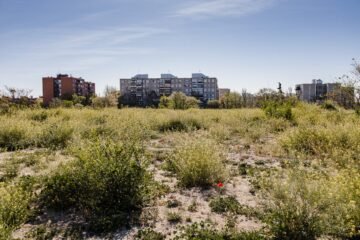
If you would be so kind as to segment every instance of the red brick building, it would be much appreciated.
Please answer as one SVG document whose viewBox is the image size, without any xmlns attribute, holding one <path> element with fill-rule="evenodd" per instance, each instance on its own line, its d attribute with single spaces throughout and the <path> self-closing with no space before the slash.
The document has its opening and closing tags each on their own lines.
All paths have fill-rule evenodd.
<svg viewBox="0 0 360 240">
<path fill-rule="evenodd" d="M 53 98 L 62 98 L 70 96 L 74 94 L 87 97 L 91 96 L 95 94 L 95 83 L 87 82 L 81 78 L 77 78 L 70 76 L 66 74 L 59 74 L 55 77 L 43 77 L 43 103 L 47 107 Z"/>
</svg>

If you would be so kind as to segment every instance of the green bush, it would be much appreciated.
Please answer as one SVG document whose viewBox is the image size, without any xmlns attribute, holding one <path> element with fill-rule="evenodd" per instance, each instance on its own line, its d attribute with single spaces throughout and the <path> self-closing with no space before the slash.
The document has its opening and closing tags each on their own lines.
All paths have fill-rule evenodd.
<svg viewBox="0 0 360 240">
<path fill-rule="evenodd" d="M 66 124 L 60 123 L 56 123 L 58 124 L 52 124 L 45 128 L 40 135 L 38 140 L 38 144 L 39 146 L 48 148 L 53 149 L 61 149 L 66 147 L 68 143 L 72 138 L 73 133 L 74 129 Z"/>
<path fill-rule="evenodd" d="M 188 140 L 183 146 L 178 147 L 175 151 L 169 158 L 166 163 L 169 167 L 169 169 L 175 172 L 181 185 L 185 187 L 208 187 L 214 185 L 220 181 L 224 181 L 226 177 L 227 173 L 226 167 L 223 163 L 220 149 L 216 147 L 216 144 L 210 141 L 192 141 Z"/>
<path fill-rule="evenodd" d="M 263 110 L 264 110 L 266 115 L 270 117 L 277 118 L 283 118 L 287 120 L 292 120 L 293 118 L 292 109 L 290 104 L 283 103 L 272 101 L 268 101 L 263 103 Z"/>
<path fill-rule="evenodd" d="M 20 165 L 16 164 L 9 163 L 5 166 L 3 175 L 0 175 L 0 182 L 3 181 L 10 181 L 17 177 L 18 175 L 19 166 Z"/>
<path fill-rule="evenodd" d="M 203 222 L 199 223 L 195 223 L 187 227 L 182 228 L 179 236 L 175 237 L 175 240 L 260 240 L 271 239 L 263 234 L 263 233 L 255 231 L 251 232 L 239 232 L 227 231 L 223 230 L 221 231 L 217 230 L 212 226 Z"/>
<path fill-rule="evenodd" d="M 330 141 L 329 136 L 323 131 L 318 129 L 312 128 L 303 128 L 290 133 L 287 139 L 283 140 L 282 143 L 283 148 L 288 151 L 294 151 L 305 154 L 310 155 L 322 155 L 323 153 L 327 153 L 330 145 Z"/>
<path fill-rule="evenodd" d="M 173 118 L 169 120 L 161 124 L 160 124 L 158 128 L 160 132 L 173 131 L 187 131 L 198 130 L 202 128 L 204 128 L 203 123 L 202 123 L 198 120 L 194 118 Z"/>
<path fill-rule="evenodd" d="M 326 189 L 321 181 L 313 180 L 306 177 L 307 173 L 295 170 L 281 177 L 271 180 L 270 184 L 262 188 L 267 190 L 267 199 L 265 203 L 264 220 L 269 226 L 272 234 L 274 235 L 274 239 L 283 240 L 314 240 L 326 233 L 330 226 L 327 210 L 332 204 L 331 199 L 327 198 Z"/>
<path fill-rule="evenodd" d="M 217 109 L 220 108 L 220 102 L 217 100 L 211 100 L 207 102 L 207 108 L 213 109 Z"/>
<path fill-rule="evenodd" d="M 71 108 L 75 105 L 74 104 L 72 101 L 68 100 L 63 100 L 62 102 L 62 106 L 65 108 Z"/>
<path fill-rule="evenodd" d="M 323 175 L 311 173 L 303 169 L 294 168 L 276 174 L 272 174 L 270 179 L 261 182 L 263 195 L 265 198 L 263 202 L 264 208 L 262 220 L 267 223 L 274 238 L 284 240 L 290 239 L 307 240 L 314 240 L 324 236 L 333 237 L 336 239 L 358 239 L 360 236 L 360 205 L 356 203 L 360 202 L 360 172 L 358 169 L 342 170 L 336 173 L 334 171 L 328 175 Z"/>
<path fill-rule="evenodd" d="M 29 205 L 31 198 L 31 191 L 26 191 L 19 186 L 5 186 L 0 184 L 0 239 L 7 239 L 10 237 L 11 231 L 26 221 L 30 215 Z"/>
<path fill-rule="evenodd" d="M 62 107 L 63 104 L 61 99 L 57 98 L 53 98 L 50 102 L 49 104 L 49 108 L 58 108 Z"/>
<path fill-rule="evenodd" d="M 221 214 L 224 213 L 229 213 L 239 215 L 243 215 L 249 217 L 257 217 L 257 218 L 261 217 L 261 212 L 251 207 L 245 205 L 241 205 L 236 199 L 235 197 L 229 196 L 219 196 L 211 200 L 209 205 L 212 211 L 213 212 Z"/>
<path fill-rule="evenodd" d="M 355 109 L 355 114 L 360 117 L 360 108 L 358 105 Z"/>
<path fill-rule="evenodd" d="M 147 228 L 145 229 L 139 230 L 139 231 L 135 237 L 136 240 L 164 240 L 165 238 L 165 236 L 164 235 L 153 230 L 149 228 Z"/>
<path fill-rule="evenodd" d="M 209 205 L 212 211 L 216 213 L 224 213 L 228 212 L 235 213 L 239 213 L 240 207 L 240 205 L 236 198 L 231 196 L 223 197 L 224 196 L 219 196 L 211 200 Z"/>
<path fill-rule="evenodd" d="M 189 97 L 184 94 L 185 93 L 179 92 L 173 92 L 170 97 L 162 96 L 160 99 L 159 107 L 162 108 L 167 108 L 178 109 L 182 110 L 192 108 L 199 108 L 200 101 L 198 100 L 194 97 Z"/>
<path fill-rule="evenodd" d="M 337 109 L 335 103 L 331 101 L 325 101 L 325 102 L 321 104 L 321 108 L 327 110 L 332 111 L 336 111 Z"/>
<path fill-rule="evenodd" d="M 47 117 L 49 117 L 47 112 L 46 111 L 42 111 L 40 112 L 35 112 L 35 113 L 31 115 L 31 120 L 37 121 L 39 122 L 43 122 L 49 118 Z"/>
<path fill-rule="evenodd" d="M 182 218 L 180 214 L 176 212 L 168 212 L 167 214 L 167 218 L 168 222 L 172 223 L 176 223 L 174 224 L 181 222 L 182 220 Z"/>
<path fill-rule="evenodd" d="M 324 162 L 325 159 L 327 164 L 336 164 L 343 167 L 348 165 L 355 166 L 359 166 L 360 147 L 359 143 L 360 139 L 360 133 L 359 129 L 347 124 L 340 125 L 336 125 L 324 127 L 323 126 L 298 128 L 298 129 L 287 132 L 285 136 L 279 140 L 283 149 L 290 155 L 303 156 L 311 157 L 313 159 L 319 159 Z"/>
<path fill-rule="evenodd" d="M 27 137 L 27 132 L 25 128 L 20 126 L 20 124 L 12 124 L 14 125 L 0 127 L 0 148 L 2 148 L 8 151 L 12 151 L 25 148 L 31 145 L 30 141 Z"/>
<path fill-rule="evenodd" d="M 175 199 L 169 199 L 166 204 L 167 208 L 175 208 L 181 205 L 181 202 Z"/>
<path fill-rule="evenodd" d="M 102 232 L 112 230 L 128 223 L 127 217 L 134 213 L 142 207 L 147 196 L 149 196 L 149 186 L 151 177 L 146 170 L 146 163 L 144 153 L 138 147 L 131 143 L 125 144 L 116 144 L 112 142 L 99 140 L 89 143 L 78 151 L 76 160 L 58 170 L 53 176 L 49 177 L 41 194 L 41 202 L 48 207 L 57 210 L 75 209 L 88 220 L 93 230 Z"/>
</svg>

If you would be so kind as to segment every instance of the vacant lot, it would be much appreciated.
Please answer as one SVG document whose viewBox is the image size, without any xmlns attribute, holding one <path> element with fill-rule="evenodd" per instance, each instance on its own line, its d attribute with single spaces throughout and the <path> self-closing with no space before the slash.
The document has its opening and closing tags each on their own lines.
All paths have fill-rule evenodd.
<svg viewBox="0 0 360 240">
<path fill-rule="evenodd" d="M 20 110 L 0 117 L 0 239 L 220 239 L 358 239 L 360 235 L 360 117 L 355 112 L 341 109 L 327 110 L 314 105 L 299 104 L 284 114 L 264 111 L 259 109 L 218 110 L 107 109 L 102 110 L 80 109 Z"/>
</svg>

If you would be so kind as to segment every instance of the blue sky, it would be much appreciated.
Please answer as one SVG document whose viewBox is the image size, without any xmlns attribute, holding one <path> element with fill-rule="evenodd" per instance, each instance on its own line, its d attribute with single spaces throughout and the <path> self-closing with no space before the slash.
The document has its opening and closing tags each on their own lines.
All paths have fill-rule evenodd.
<svg viewBox="0 0 360 240">
<path fill-rule="evenodd" d="M 149 73 L 153 78 L 163 73 L 172 73 L 180 77 L 190 76 L 192 72 L 201 72 L 219 79 L 219 87 L 226 87 L 239 91 L 244 88 L 253 93 L 264 87 L 277 88 L 277 82 L 282 82 L 285 89 L 292 87 L 297 83 L 309 82 L 316 77 L 331 82 L 340 76 L 351 71 L 352 58 L 360 59 L 360 0 L 354 0 L 108 0 L 0 0 L 0 88 L 7 86 L 33 89 L 33 96 L 42 95 L 41 77 L 61 73 L 68 73 L 96 83 L 98 94 L 108 85 L 119 87 L 119 78 L 131 77 L 137 73 Z"/>
</svg>

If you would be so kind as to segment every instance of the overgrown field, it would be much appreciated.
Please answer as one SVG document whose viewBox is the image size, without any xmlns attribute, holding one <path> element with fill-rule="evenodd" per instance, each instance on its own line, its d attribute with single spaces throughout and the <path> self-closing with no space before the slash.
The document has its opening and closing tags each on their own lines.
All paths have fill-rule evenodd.
<svg viewBox="0 0 360 240">
<path fill-rule="evenodd" d="M 0 239 L 142 239 L 146 240 L 169 239 L 211 239 L 215 240 L 236 239 L 281 239 L 288 240 L 337 239 L 360 239 L 360 116 L 353 111 L 341 109 L 328 109 L 300 103 L 292 107 L 268 105 L 265 109 L 208 110 L 200 109 L 179 110 L 159 109 L 51 109 L 19 110 L 0 116 Z"/>
</svg>

